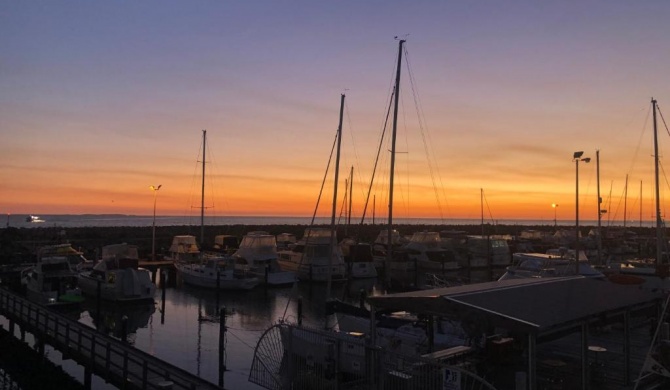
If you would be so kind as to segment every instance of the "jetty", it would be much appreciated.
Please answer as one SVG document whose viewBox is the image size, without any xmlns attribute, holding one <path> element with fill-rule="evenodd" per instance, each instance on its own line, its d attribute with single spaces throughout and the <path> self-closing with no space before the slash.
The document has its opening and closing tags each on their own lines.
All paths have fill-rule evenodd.
<svg viewBox="0 0 670 390">
<path fill-rule="evenodd" d="M 37 352 L 44 353 L 44 345 L 49 344 L 62 353 L 64 358 L 71 358 L 84 367 L 84 387 L 91 389 L 91 377 L 93 373 L 121 389 L 143 389 L 202 390 L 222 388 L 182 369 L 135 348 L 121 341 L 101 333 L 94 329 L 47 308 L 29 301 L 9 291 L 0 288 L 0 314 L 9 320 L 10 333 L 16 337 L 16 325 L 20 328 L 20 337 L 23 342 L 26 331 L 34 334 Z"/>
</svg>

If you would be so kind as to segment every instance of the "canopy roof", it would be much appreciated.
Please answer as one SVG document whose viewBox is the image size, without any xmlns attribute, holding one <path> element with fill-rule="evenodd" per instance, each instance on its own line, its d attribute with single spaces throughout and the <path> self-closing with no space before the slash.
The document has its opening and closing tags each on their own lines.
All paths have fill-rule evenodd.
<svg viewBox="0 0 670 390">
<path fill-rule="evenodd" d="M 606 279 L 575 277 L 564 277 L 528 279 L 515 279 L 412 292 L 369 297 L 369 303 L 377 309 L 399 310 L 457 318 L 503 328 L 513 331 L 520 331 L 540 335 L 575 326 L 590 319 L 624 312 L 629 309 L 655 305 L 662 297 L 661 293 L 642 288 L 638 285 L 628 285 L 616 284 Z"/>
</svg>

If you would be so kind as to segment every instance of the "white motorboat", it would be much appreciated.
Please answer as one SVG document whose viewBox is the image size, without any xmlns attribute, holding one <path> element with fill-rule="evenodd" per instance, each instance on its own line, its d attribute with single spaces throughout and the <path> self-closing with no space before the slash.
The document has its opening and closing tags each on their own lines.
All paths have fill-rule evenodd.
<svg viewBox="0 0 670 390">
<path fill-rule="evenodd" d="M 119 302 L 149 300 L 153 300 L 156 288 L 149 271 L 138 267 L 139 261 L 137 247 L 123 243 L 102 247 L 102 259 L 90 270 L 79 272 L 78 283 L 84 295 L 95 296 L 99 293 L 101 298 L 105 300 Z"/>
<path fill-rule="evenodd" d="M 189 235 L 179 235 L 173 237 L 172 243 L 169 249 L 168 259 L 178 262 L 198 262 L 200 259 L 200 252 L 195 236 Z"/>
<path fill-rule="evenodd" d="M 77 250 L 69 243 L 51 245 L 40 248 L 38 256 L 41 258 L 56 257 L 63 257 L 69 262 L 70 268 L 74 271 L 79 271 L 83 269 L 92 268 L 93 265 L 91 261 L 87 259 L 83 256 L 83 252 Z"/>
<path fill-rule="evenodd" d="M 392 258 L 389 268 L 394 271 L 412 271 L 416 268 L 414 262 L 410 262 L 406 251 L 400 248 L 407 244 L 408 240 L 399 234 L 399 230 L 391 229 L 391 244 Z M 388 259 L 389 242 L 387 229 L 382 229 L 376 238 L 373 245 L 373 260 L 375 267 L 379 270 L 386 268 L 386 263 Z"/>
<path fill-rule="evenodd" d="M 233 253 L 233 257 L 237 265 L 248 266 L 250 271 L 263 282 L 265 282 L 269 285 L 282 285 L 291 284 L 298 280 L 295 271 L 285 271 L 280 268 L 278 261 L 277 246 L 276 237 L 266 232 L 256 231 L 247 234 L 243 237 L 237 250 Z"/>
<path fill-rule="evenodd" d="M 441 240 L 439 232 L 424 232 L 415 232 L 403 249 L 408 252 L 409 262 L 416 263 L 416 267 L 425 270 L 438 270 L 447 271 L 459 269 L 459 265 L 455 257 L 454 252 L 443 248 L 441 244 Z"/>
<path fill-rule="evenodd" d="M 201 261 L 196 263 L 192 262 L 176 261 L 175 266 L 179 276 L 185 284 L 199 287 L 230 290 L 250 290 L 257 286 L 261 281 L 247 269 L 236 267 L 234 258 L 227 256 L 217 256 L 215 257 L 203 257 Z"/>
<path fill-rule="evenodd" d="M 347 267 L 348 276 L 355 279 L 372 278 L 376 278 L 378 275 L 374 264 L 373 255 L 373 250 L 371 245 L 367 243 L 360 243 L 351 238 L 346 238 L 339 244 Z"/>
<path fill-rule="evenodd" d="M 535 278 L 552 277 L 581 275 L 587 277 L 604 277 L 603 273 L 593 268 L 586 258 L 581 256 L 579 261 L 578 270 L 575 264 L 574 255 L 550 253 L 513 253 L 513 265 L 508 266 L 505 273 L 498 280 L 526 278 Z"/>
<path fill-rule="evenodd" d="M 63 255 L 56 255 L 52 252 L 53 247 L 46 247 L 39 251 L 37 263 L 33 266 L 23 271 L 21 277 L 21 282 L 25 289 L 28 299 L 41 304 L 49 306 L 75 305 L 79 304 L 84 300 L 80 290 L 77 286 L 77 272 L 72 268 L 67 256 Z"/>
<path fill-rule="evenodd" d="M 331 245 L 331 230 L 326 228 L 307 228 L 302 238 L 297 241 L 295 245 L 288 249 L 278 251 L 279 256 L 278 261 L 281 268 L 285 270 L 296 272 L 299 279 L 326 282 L 330 276 L 332 281 L 342 280 L 346 280 L 346 268 L 340 248 L 336 245 Z"/>
</svg>

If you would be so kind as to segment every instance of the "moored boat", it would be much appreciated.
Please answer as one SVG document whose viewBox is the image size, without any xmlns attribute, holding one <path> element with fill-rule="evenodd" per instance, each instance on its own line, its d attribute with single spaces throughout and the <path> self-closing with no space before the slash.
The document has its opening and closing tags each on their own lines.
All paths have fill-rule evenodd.
<svg viewBox="0 0 670 390">
<path fill-rule="evenodd" d="M 227 256 L 218 256 L 214 257 L 203 257 L 201 261 L 197 263 L 178 261 L 174 263 L 179 276 L 185 284 L 199 287 L 229 290 L 250 290 L 257 286 L 261 281 L 247 269 L 243 269 L 236 267 L 234 258 Z"/>
<path fill-rule="evenodd" d="M 80 290 L 77 286 L 77 272 L 72 268 L 67 256 L 63 255 L 56 255 L 51 251 L 52 247 L 46 247 L 38 252 L 38 259 L 35 265 L 23 271 L 21 277 L 21 282 L 25 289 L 27 298 L 35 302 L 48 306 L 65 306 L 78 305 L 84 300 Z"/>
<path fill-rule="evenodd" d="M 151 280 L 150 271 L 139 267 L 139 261 L 137 247 L 123 243 L 105 246 L 102 250 L 102 259 L 90 270 L 80 272 L 78 278 L 78 284 L 85 295 L 96 296 L 100 294 L 101 299 L 118 302 L 153 300 L 155 293 L 156 286 Z"/>
<path fill-rule="evenodd" d="M 279 265 L 277 251 L 276 237 L 266 232 L 258 231 L 247 233 L 242 239 L 238 248 L 232 255 L 237 265 L 248 266 L 251 273 L 269 285 L 282 285 L 294 283 L 297 279 L 295 272 L 282 270 Z"/>
<path fill-rule="evenodd" d="M 346 267 L 339 246 L 331 246 L 331 230 L 326 228 L 316 228 L 312 227 L 306 229 L 303 237 L 297 241 L 295 245 L 288 249 L 278 251 L 279 256 L 278 261 L 281 268 L 285 270 L 296 272 L 299 279 L 323 282 L 327 282 L 329 277 L 334 281 L 346 279 Z"/>
</svg>

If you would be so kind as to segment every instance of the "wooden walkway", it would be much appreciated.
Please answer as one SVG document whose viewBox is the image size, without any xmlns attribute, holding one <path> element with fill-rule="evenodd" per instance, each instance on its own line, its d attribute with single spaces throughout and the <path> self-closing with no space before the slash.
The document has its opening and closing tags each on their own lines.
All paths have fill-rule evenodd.
<svg viewBox="0 0 670 390">
<path fill-rule="evenodd" d="M 109 336 L 102 334 L 87 326 L 25 299 L 13 293 L 0 288 L 0 314 L 6 317 L 22 329 L 31 333 L 41 342 L 49 344 L 63 353 L 64 357 L 72 358 L 85 368 L 88 373 L 92 372 L 121 389 L 167 389 L 180 390 L 221 389 L 220 387 Z M 90 388 L 90 375 L 86 382 Z"/>
</svg>

